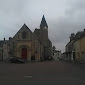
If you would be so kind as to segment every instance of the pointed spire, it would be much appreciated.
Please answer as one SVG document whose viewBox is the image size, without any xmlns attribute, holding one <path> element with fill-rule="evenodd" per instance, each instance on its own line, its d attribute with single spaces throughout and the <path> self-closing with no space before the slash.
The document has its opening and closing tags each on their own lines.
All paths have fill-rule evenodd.
<svg viewBox="0 0 85 85">
<path fill-rule="evenodd" d="M 43 15 L 42 19 L 45 19 L 45 16 Z"/>
<path fill-rule="evenodd" d="M 48 29 L 48 26 L 44 16 L 44 14 L 41 21 L 40 28 L 42 28 L 47 27 Z"/>
</svg>

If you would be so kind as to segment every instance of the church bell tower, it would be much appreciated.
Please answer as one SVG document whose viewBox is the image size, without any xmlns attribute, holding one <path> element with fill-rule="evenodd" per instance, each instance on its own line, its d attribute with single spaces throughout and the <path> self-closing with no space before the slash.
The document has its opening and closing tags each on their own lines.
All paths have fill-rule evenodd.
<svg viewBox="0 0 85 85">
<path fill-rule="evenodd" d="M 40 26 L 40 30 L 41 34 L 40 32 L 41 36 L 41 38 L 44 42 L 45 41 L 48 39 L 48 26 L 46 21 L 44 15 L 43 15 Z"/>
</svg>

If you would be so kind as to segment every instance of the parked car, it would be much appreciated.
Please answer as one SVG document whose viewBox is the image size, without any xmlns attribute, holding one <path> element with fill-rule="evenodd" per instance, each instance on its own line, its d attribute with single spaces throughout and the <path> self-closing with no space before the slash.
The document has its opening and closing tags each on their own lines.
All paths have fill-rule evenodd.
<svg viewBox="0 0 85 85">
<path fill-rule="evenodd" d="M 53 60 L 53 57 L 49 56 L 48 59 L 49 60 L 51 60 L 49 61 Z"/>
<path fill-rule="evenodd" d="M 18 57 L 10 57 L 9 62 L 12 63 L 25 63 L 24 60 Z"/>
</svg>

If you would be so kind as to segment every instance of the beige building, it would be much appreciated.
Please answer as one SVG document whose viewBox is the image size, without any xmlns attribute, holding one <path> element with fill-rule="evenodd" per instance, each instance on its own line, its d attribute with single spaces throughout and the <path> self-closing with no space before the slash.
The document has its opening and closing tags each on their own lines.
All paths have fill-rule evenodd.
<svg viewBox="0 0 85 85">
<path fill-rule="evenodd" d="M 80 61 L 85 61 L 85 28 L 84 31 L 78 31 L 76 34 L 72 33 L 70 39 L 70 41 L 71 42 L 67 43 L 66 48 L 66 52 L 64 53 L 65 57 L 63 57 L 67 60 L 79 61 L 82 62 Z"/>
<path fill-rule="evenodd" d="M 76 59 L 78 61 L 85 61 L 85 30 L 81 32 L 79 32 L 78 31 L 79 36 L 78 37 L 75 41 L 74 46 Z M 81 36 L 80 34 L 81 33 Z"/>
</svg>

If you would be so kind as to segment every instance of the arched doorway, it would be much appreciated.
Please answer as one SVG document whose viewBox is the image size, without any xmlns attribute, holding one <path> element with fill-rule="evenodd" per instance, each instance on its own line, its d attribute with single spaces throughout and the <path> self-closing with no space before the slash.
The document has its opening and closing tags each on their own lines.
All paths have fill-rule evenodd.
<svg viewBox="0 0 85 85">
<path fill-rule="evenodd" d="M 22 48 L 21 55 L 22 59 L 27 59 L 27 48 Z"/>
</svg>

